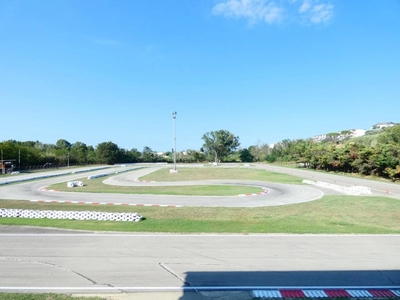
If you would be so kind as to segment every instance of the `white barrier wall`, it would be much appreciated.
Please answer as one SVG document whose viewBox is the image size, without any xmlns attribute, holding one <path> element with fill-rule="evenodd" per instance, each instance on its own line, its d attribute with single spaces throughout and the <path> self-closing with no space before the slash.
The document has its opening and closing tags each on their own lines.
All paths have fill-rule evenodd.
<svg viewBox="0 0 400 300">
<path fill-rule="evenodd" d="M 116 174 L 128 172 L 134 170 L 140 169 L 143 167 L 138 167 L 140 168 L 134 168 L 122 171 L 111 172 L 98 174 L 89 176 L 87 178 L 88 180 L 96 178 L 108 176 Z"/>
<path fill-rule="evenodd" d="M 111 167 L 101 167 L 97 168 L 89 169 L 69 172 L 71 171 L 54 174 L 49 173 L 43 174 L 37 176 L 33 176 L 28 178 L 20 178 L 10 179 L 2 180 L 0 181 L 0 185 L 3 185 L 15 183 L 27 181 L 39 179 L 42 179 L 54 177 L 67 175 L 92 171 L 100 170 L 105 169 Z"/>
<path fill-rule="evenodd" d="M 123 221 L 138 222 L 144 218 L 138 213 L 112 213 L 104 212 L 82 211 L 53 211 L 45 210 L 47 211 L 33 210 L 12 209 L 8 209 L 0 208 L 0 217 L 27 218 L 38 218 L 57 219 L 80 220 L 118 221 Z"/>
<path fill-rule="evenodd" d="M 346 194 L 353 195 L 372 194 L 371 189 L 367 187 L 363 186 L 357 186 L 345 187 L 320 181 L 304 180 L 303 179 L 303 183 L 317 186 L 325 188 L 334 190 L 340 192 L 342 192 Z"/>
</svg>

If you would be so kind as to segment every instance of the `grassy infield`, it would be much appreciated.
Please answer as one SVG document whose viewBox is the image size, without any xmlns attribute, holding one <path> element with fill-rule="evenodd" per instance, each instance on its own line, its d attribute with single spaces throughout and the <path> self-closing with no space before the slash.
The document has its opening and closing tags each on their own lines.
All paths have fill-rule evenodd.
<svg viewBox="0 0 400 300">
<path fill-rule="evenodd" d="M 87 230 L 145 232 L 199 233 L 282 233 L 371 234 L 377 234 L 400 233 L 400 201 L 383 197 L 361 196 L 340 196 L 326 195 L 322 199 L 305 203 L 274 207 L 242 208 L 224 208 L 184 207 L 178 208 L 156 207 L 103 206 L 48 203 L 36 203 L 17 201 L 0 200 L 0 208 L 16 208 L 46 210 L 90 210 L 116 212 L 137 212 L 145 216 L 146 220 L 138 223 L 116 222 L 60 220 L 5 218 L 0 219 L 0 224 L 7 225 L 28 225 Z M 208 168 L 181 168 L 178 174 L 169 174 L 169 170 L 163 169 L 146 176 L 141 180 L 168 181 L 200 180 L 215 179 L 241 179 L 300 184 L 301 179 L 288 175 L 268 172 L 263 170 Z M 240 187 L 217 187 L 213 186 L 191 187 L 175 187 L 171 188 L 151 187 L 141 188 L 108 186 L 101 183 L 103 179 L 85 180 L 86 186 L 79 189 L 84 192 L 158 194 L 180 194 L 233 195 L 260 191 L 256 188 Z M 34 294 L 14 294 L 0 293 L 0 300 L 18 299 L 57 300 L 78 299 L 63 295 Z M 59 190 L 68 190 L 63 183 L 50 187 Z"/>
<path fill-rule="evenodd" d="M 36 203 L 17 201 L 0 200 L 0 208 L 15 208 L 48 210 L 88 210 L 122 212 L 137 212 L 144 216 L 146 220 L 138 223 L 118 222 L 35 219 L 4 218 L 0 219 L 0 224 L 11 225 L 28 225 L 89 230 L 144 232 L 203 233 L 323 233 L 331 234 L 338 233 L 362 233 L 366 234 L 379 233 L 400 233 L 400 201 L 384 197 L 360 196 L 326 195 L 322 199 L 310 202 L 285 206 L 248 208 L 190 207 L 173 208 L 161 207 L 73 205 L 75 204 Z M 162 169 L 141 179 L 145 180 L 170 181 L 220 179 L 238 179 L 257 180 L 297 184 L 301 184 L 301 179 L 289 175 L 268 172 L 264 170 L 239 168 L 181 168 L 178 174 L 170 174 L 168 169 Z M 116 187 L 102 184 L 103 178 L 92 180 L 84 180 L 86 186 L 81 188 L 75 188 L 74 191 L 112 193 L 118 192 L 129 193 L 199 194 L 203 193 L 209 195 L 236 195 L 242 193 L 259 191 L 259 188 L 240 187 L 202 186 L 190 187 L 186 186 L 176 187 Z M 50 187 L 59 190 L 71 190 L 63 183 Z"/>
</svg>

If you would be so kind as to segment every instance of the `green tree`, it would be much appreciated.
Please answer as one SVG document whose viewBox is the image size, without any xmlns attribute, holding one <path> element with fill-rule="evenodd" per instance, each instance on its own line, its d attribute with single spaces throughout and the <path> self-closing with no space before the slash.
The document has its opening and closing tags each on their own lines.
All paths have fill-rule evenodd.
<svg viewBox="0 0 400 300">
<path fill-rule="evenodd" d="M 226 130 L 220 130 L 218 131 L 212 131 L 204 134 L 202 138 L 204 142 L 203 147 L 202 147 L 205 151 L 208 156 L 213 158 L 215 162 L 219 162 L 222 160 L 235 150 L 240 145 L 238 136 L 234 136 L 233 134 Z"/>
<path fill-rule="evenodd" d="M 97 160 L 99 163 L 113 165 L 111 164 L 115 164 L 118 160 L 119 154 L 119 147 L 115 144 L 110 141 L 109 142 L 105 142 L 98 144 L 95 151 L 96 153 Z"/>
<path fill-rule="evenodd" d="M 240 160 L 243 162 L 253 162 L 254 158 L 250 151 L 248 149 L 244 148 L 245 149 L 242 149 L 239 153 Z"/>
<path fill-rule="evenodd" d="M 64 139 L 58 139 L 56 143 L 56 147 L 59 149 L 65 149 L 69 150 L 71 147 L 73 145 Z"/>
<path fill-rule="evenodd" d="M 156 160 L 154 152 L 150 147 L 146 146 L 143 149 L 141 157 L 141 161 L 144 162 L 154 162 Z"/>
<path fill-rule="evenodd" d="M 71 145 L 70 150 L 70 159 L 76 160 L 79 164 L 86 164 L 87 162 L 87 154 L 88 148 L 86 144 L 78 141 Z"/>
<path fill-rule="evenodd" d="M 400 144 L 400 124 L 397 124 L 393 126 L 388 128 L 385 128 L 384 132 L 378 137 L 378 142 L 384 144 Z"/>
</svg>

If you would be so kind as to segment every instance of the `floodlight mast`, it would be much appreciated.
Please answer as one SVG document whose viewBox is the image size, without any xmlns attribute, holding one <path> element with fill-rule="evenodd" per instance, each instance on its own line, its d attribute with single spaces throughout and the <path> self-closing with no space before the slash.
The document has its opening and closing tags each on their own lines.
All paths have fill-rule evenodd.
<svg viewBox="0 0 400 300">
<path fill-rule="evenodd" d="M 174 161 L 174 165 L 173 170 L 176 171 L 176 118 L 177 112 L 172 112 L 172 117 L 174 121 L 174 157 L 173 155 Z"/>
</svg>

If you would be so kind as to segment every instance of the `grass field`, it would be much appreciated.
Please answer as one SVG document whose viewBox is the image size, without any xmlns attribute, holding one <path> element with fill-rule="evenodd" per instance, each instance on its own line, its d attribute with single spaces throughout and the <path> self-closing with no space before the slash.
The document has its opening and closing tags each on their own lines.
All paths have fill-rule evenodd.
<svg viewBox="0 0 400 300">
<path fill-rule="evenodd" d="M 348 234 L 352 233 L 357 234 L 400 233 L 400 201 L 394 199 L 382 197 L 340 196 L 327 195 L 321 199 L 310 202 L 284 206 L 249 208 L 230 208 L 182 207 L 178 208 L 159 207 L 113 206 L 53 203 L 34 203 L 26 201 L 20 201 L 0 200 L 0 208 L 38 209 L 43 210 L 83 210 L 117 212 L 137 212 L 147 219 L 137 223 L 130 222 L 59 220 L 41 219 L 0 218 L 0 224 L 7 225 L 26 225 L 99 231 L 152 232 L 195 233 L 309 233 L 316 234 L 320 233 L 333 234 L 337 233 Z"/>
<path fill-rule="evenodd" d="M 159 170 L 142 177 L 141 180 L 152 181 L 166 181 L 170 182 L 177 181 L 210 180 L 216 180 L 220 179 L 229 180 L 257 180 L 271 182 L 275 182 L 291 184 L 300 184 L 303 179 L 293 176 L 259 169 L 247 168 L 233 168 L 211 167 L 204 167 L 202 168 L 180 168 L 178 173 L 169 174 L 169 169 L 165 168 Z"/>
<path fill-rule="evenodd" d="M 66 183 L 53 184 L 48 188 L 60 191 L 73 192 L 107 193 L 132 194 L 143 194 L 166 195 L 183 195 L 194 196 L 198 195 L 207 196 L 234 196 L 240 194 L 263 192 L 263 189 L 257 187 L 243 186 L 219 185 L 214 185 L 174 186 L 120 186 L 108 185 L 101 183 L 105 178 L 99 178 L 88 180 L 83 177 L 84 187 L 67 188 Z"/>
<path fill-rule="evenodd" d="M 243 234 L 252 233 L 296 233 L 359 234 L 400 233 L 400 201 L 390 198 L 366 196 L 348 196 L 326 195 L 322 198 L 311 202 L 283 206 L 250 208 L 196 207 L 157 207 L 90 205 L 58 203 L 35 203 L 27 201 L 20 201 L 0 200 L 0 208 L 10 208 L 48 210 L 74 210 L 120 212 L 136 212 L 145 217 L 144 221 L 136 223 L 109 221 L 88 221 L 37 219 L 7 218 L 0 218 L 0 224 L 9 225 L 26 225 L 99 231 L 152 232 L 193 233 L 239 233 Z M 236 169 L 208 168 L 200 169 L 182 168 L 178 174 L 170 174 L 166 168 L 147 176 L 142 179 L 159 181 L 168 179 L 173 180 L 240 179 L 298 183 L 302 180 L 293 176 L 252 169 Z M 102 183 L 102 179 L 91 180 L 87 187 L 98 191 L 102 188 L 110 188 Z M 183 187 L 174 187 L 182 194 Z M 113 189 L 121 189 L 114 186 Z M 184 187 L 190 189 L 194 187 Z"/>
<path fill-rule="evenodd" d="M 52 185 L 48 188 L 61 191 L 76 192 L 109 193 L 137 194 L 178 195 L 185 195 L 222 196 L 232 196 L 240 194 L 244 194 L 262 192 L 263 190 L 257 187 L 224 185 L 180 186 L 116 186 L 103 184 L 104 178 L 98 178 L 89 180 L 82 178 L 85 186 L 72 189 L 67 187 L 65 182 Z M 225 180 L 254 180 L 295 184 L 300 184 L 302 180 L 300 178 L 284 174 L 270 172 L 263 170 L 239 168 L 216 168 L 207 167 L 203 168 L 181 168 L 178 173 L 171 174 L 167 168 L 163 168 L 155 172 L 140 178 L 140 180 L 147 181 L 168 182 L 189 181 L 212 180 L 224 179 Z"/>
</svg>

